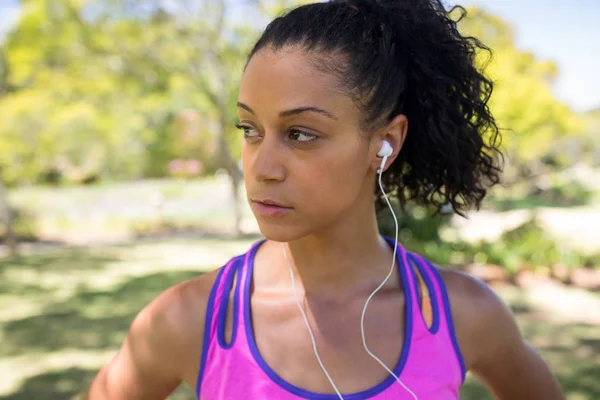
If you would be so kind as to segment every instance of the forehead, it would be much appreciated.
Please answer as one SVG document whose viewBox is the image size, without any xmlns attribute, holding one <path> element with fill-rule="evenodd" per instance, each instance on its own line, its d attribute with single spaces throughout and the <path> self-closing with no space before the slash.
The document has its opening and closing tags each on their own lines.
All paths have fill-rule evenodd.
<svg viewBox="0 0 600 400">
<path fill-rule="evenodd" d="M 275 51 L 270 49 L 263 49 L 254 55 L 250 60 L 242 77 L 239 93 L 239 101 L 249 105 L 254 108 L 262 104 L 277 104 L 277 107 L 283 109 L 300 105 L 304 106 L 339 107 L 353 106 L 351 98 L 342 91 L 337 78 L 331 74 L 321 71 L 317 68 L 318 58 L 309 56 L 304 52 L 298 50 L 284 49 Z"/>
</svg>

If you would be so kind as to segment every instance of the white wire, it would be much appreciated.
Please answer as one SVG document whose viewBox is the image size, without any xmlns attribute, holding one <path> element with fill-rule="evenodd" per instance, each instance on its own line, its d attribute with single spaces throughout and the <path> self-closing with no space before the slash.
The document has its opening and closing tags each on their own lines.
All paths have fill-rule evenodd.
<svg viewBox="0 0 600 400">
<path fill-rule="evenodd" d="M 361 320 L 361 332 L 363 345 L 368 354 L 380 364 L 389 374 L 393 376 L 400 385 L 416 400 L 418 400 L 418 398 L 411 389 L 410 389 L 400 380 L 398 376 L 386 366 L 384 362 L 379 359 L 368 347 L 365 334 L 364 325 L 364 320 L 369 302 L 375 295 L 386 283 L 393 273 L 396 259 L 398 236 L 398 221 L 388 197 L 383 188 L 381 180 L 382 172 L 381 167 L 378 171 L 379 175 L 378 183 L 394 219 L 395 225 L 395 238 L 392 262 L 389 272 L 385 279 L 368 298 L 363 309 Z"/>
<path fill-rule="evenodd" d="M 385 279 L 371 294 L 366 301 L 361 316 L 361 332 L 363 345 L 368 354 L 374 359 L 412 396 L 414 400 L 419 400 L 415 393 L 403 383 L 395 373 L 388 368 L 367 346 L 364 325 L 364 320 L 369 302 L 374 296 L 385 284 L 389 279 L 393 273 L 396 258 L 398 237 L 398 221 L 388 197 L 383 188 L 381 180 L 382 174 L 381 167 L 378 171 L 379 176 L 378 180 L 379 186 L 389 207 L 395 222 L 395 238 L 392 264 L 389 272 Z M 320 366 L 334 389 L 341 400 L 345 400 L 325 367 L 319 355 L 315 339 L 306 314 L 300 303 L 297 292 L 293 270 L 287 252 L 286 247 L 284 242 L 283 247 L 283 252 L 289 267 L 295 297 L 297 305 L 302 315 L 310 335 L 315 355 Z"/>
<path fill-rule="evenodd" d="M 313 349 L 319 364 L 329 381 L 332 386 L 341 400 L 343 400 L 343 397 L 324 365 L 319 355 L 315 339 L 306 314 L 303 308 L 300 303 L 295 282 L 294 275 L 287 253 L 285 244 L 283 244 L 283 249 L 284 255 L 288 264 L 290 271 L 294 293 L 297 305 L 302 314 L 305 323 L 308 329 L 309 334 L 311 338 Z"/>
</svg>

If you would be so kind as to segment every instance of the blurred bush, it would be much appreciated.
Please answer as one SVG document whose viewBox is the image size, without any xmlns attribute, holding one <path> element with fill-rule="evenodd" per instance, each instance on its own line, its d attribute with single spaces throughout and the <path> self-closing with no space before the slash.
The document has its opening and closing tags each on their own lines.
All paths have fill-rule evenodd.
<svg viewBox="0 0 600 400">
<path fill-rule="evenodd" d="M 490 198 L 486 200 L 486 204 L 492 208 L 499 211 L 506 211 L 518 209 L 531 209 L 539 207 L 569 207 L 584 206 L 590 204 L 595 196 L 594 192 L 581 182 L 577 180 L 570 180 L 566 181 L 549 175 L 545 175 L 540 179 L 521 182 L 503 190 L 495 190 Z"/>
<path fill-rule="evenodd" d="M 434 216 L 434 210 L 411 206 L 407 206 L 404 211 L 401 210 L 397 201 L 393 199 L 391 202 L 398 220 L 398 237 L 400 242 L 409 250 L 419 253 L 436 263 L 447 264 L 452 260 L 457 261 L 457 256 L 454 248 L 440 238 L 440 232 L 443 227 L 447 225 L 451 217 L 446 215 L 438 214 Z M 393 216 L 387 207 L 378 213 L 378 221 L 380 233 L 389 237 L 394 238 L 395 234 L 395 225 Z"/>
<path fill-rule="evenodd" d="M 408 250 L 417 252 L 428 258 L 434 263 L 442 265 L 462 265 L 474 263 L 495 265 L 505 269 L 509 278 L 514 279 L 521 271 L 543 271 L 552 276 L 554 267 L 566 268 L 570 272 L 577 268 L 584 267 L 600 268 L 600 254 L 586 254 L 562 245 L 559 241 L 547 232 L 535 217 L 519 226 L 503 233 L 498 240 L 491 242 L 470 243 L 442 235 L 443 230 L 447 227 L 451 217 L 444 215 L 436 215 L 421 208 L 408 208 L 404 214 L 396 204 L 395 208 L 399 222 L 399 240 Z M 379 214 L 380 233 L 393 238 L 395 233 L 394 221 L 388 209 Z"/>
<path fill-rule="evenodd" d="M 26 210 L 11 208 L 10 212 L 13 220 L 13 229 L 17 240 L 22 241 L 35 241 L 39 239 L 38 232 L 38 228 L 35 216 Z M 4 243 L 6 240 L 6 227 L 0 222 L 0 243 Z"/>
<path fill-rule="evenodd" d="M 522 225 L 512 230 L 505 232 L 498 240 L 491 243 L 483 243 L 473 246 L 473 250 L 480 254 L 482 262 L 498 265 L 507 269 L 509 276 L 513 277 L 519 272 L 526 269 L 533 270 L 542 266 L 550 267 L 553 265 L 561 262 L 561 252 L 557 247 L 555 239 L 551 237 L 535 219 L 526 222 Z"/>
</svg>

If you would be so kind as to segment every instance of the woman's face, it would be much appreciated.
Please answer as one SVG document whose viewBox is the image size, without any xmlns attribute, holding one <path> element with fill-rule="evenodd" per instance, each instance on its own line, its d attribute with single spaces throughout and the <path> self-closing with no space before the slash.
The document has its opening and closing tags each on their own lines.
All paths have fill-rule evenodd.
<svg viewBox="0 0 600 400">
<path fill-rule="evenodd" d="M 372 212 L 374 180 L 373 159 L 381 142 L 361 132 L 360 125 L 362 115 L 348 95 L 342 93 L 333 77 L 316 69 L 307 55 L 299 51 L 274 51 L 264 48 L 252 57 L 242 78 L 239 94 L 238 115 L 245 137 L 242 149 L 244 176 L 248 200 L 264 236 L 275 241 L 291 241 L 329 228 L 345 217 L 350 218 L 356 212 Z"/>
</svg>

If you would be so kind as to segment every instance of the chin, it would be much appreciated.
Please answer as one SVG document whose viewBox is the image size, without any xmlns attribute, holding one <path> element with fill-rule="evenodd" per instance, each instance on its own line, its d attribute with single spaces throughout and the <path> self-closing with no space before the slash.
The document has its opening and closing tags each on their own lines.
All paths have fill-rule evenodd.
<svg viewBox="0 0 600 400">
<path fill-rule="evenodd" d="M 310 233 L 305 227 L 300 228 L 298 224 L 278 222 L 265 221 L 258 218 L 257 220 L 260 232 L 266 239 L 277 242 L 292 242 L 301 238 Z"/>
</svg>

